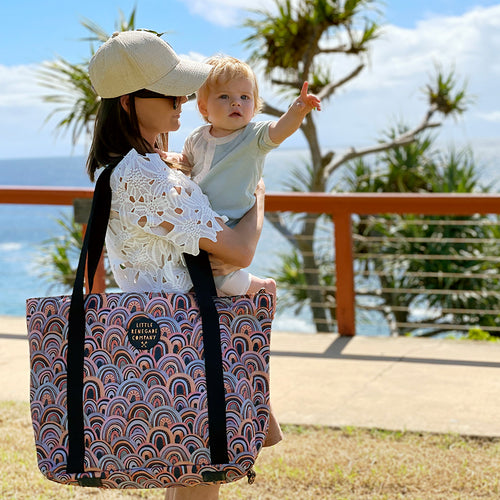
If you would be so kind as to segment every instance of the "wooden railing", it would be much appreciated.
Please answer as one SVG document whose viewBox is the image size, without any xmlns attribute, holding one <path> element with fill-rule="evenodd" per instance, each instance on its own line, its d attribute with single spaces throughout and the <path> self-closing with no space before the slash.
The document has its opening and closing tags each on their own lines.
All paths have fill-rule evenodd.
<svg viewBox="0 0 500 500">
<path fill-rule="evenodd" d="M 352 215 L 396 214 L 451 215 L 500 214 L 500 195 L 492 194 L 408 194 L 392 193 L 384 194 L 358 193 L 336 194 L 314 193 L 267 193 L 266 198 L 266 212 L 282 211 L 329 214 L 334 223 L 335 260 L 336 278 L 336 307 L 337 327 L 339 334 L 349 336 L 355 335 L 355 296 L 353 256 Z M 79 188 L 0 186 L 0 203 L 52 205 L 72 205 L 76 198 L 92 198 L 92 188 Z M 96 285 L 96 291 L 102 291 L 104 282 L 102 278 Z"/>
</svg>

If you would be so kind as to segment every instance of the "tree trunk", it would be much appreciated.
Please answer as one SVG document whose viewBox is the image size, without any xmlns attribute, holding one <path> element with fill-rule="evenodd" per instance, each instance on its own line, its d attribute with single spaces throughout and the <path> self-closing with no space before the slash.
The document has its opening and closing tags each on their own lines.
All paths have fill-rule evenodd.
<svg viewBox="0 0 500 500">
<path fill-rule="evenodd" d="M 311 304 L 310 308 L 313 316 L 313 322 L 318 333 L 328 333 L 332 331 L 330 317 L 329 319 L 328 309 L 325 303 L 325 294 L 320 285 L 322 285 L 317 262 L 314 251 L 314 236 L 316 224 L 320 216 L 319 214 L 309 214 L 306 219 L 300 235 L 297 239 L 298 245 L 298 249 L 301 255 L 304 268 L 304 275 L 307 287 L 307 295 Z"/>
</svg>

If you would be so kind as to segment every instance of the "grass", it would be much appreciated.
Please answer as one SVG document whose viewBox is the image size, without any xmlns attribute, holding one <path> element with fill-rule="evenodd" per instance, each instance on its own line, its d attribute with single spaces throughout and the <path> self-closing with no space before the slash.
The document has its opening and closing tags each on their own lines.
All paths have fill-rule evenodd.
<svg viewBox="0 0 500 500">
<path fill-rule="evenodd" d="M 365 500 L 410 499 L 414 500 L 489 499 L 500 499 L 500 439 L 480 437 L 372 430 L 348 427 L 340 429 L 296 426 L 284 426 L 285 440 L 275 447 L 263 450 L 256 465 L 257 478 L 255 484 L 250 486 L 244 480 L 222 487 L 221 500 Z M 39 472 L 36 463 L 28 404 L 1 402 L 0 410 L 0 498 L 7 500 L 42 500 L 91 499 L 95 500 L 162 499 L 164 494 L 159 490 L 150 491 L 138 490 L 115 491 L 63 486 L 46 480 Z"/>
</svg>

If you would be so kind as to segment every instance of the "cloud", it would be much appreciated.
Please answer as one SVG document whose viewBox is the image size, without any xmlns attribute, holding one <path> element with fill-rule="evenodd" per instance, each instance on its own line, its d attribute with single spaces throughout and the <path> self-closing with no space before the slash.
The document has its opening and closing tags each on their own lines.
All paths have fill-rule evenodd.
<svg viewBox="0 0 500 500">
<path fill-rule="evenodd" d="M 36 73 L 38 65 L 20 65 L 11 67 L 0 65 L 0 117 L 0 156 L 3 158 L 57 156 L 56 150 L 61 154 L 71 154 L 71 146 L 60 141 L 56 145 L 56 138 L 53 123 L 46 123 L 46 118 L 52 110 L 53 106 L 43 102 L 42 97 L 44 90 L 37 81 Z"/>
<path fill-rule="evenodd" d="M 249 8 L 255 10 L 269 7 L 269 0 L 254 0 L 250 3 L 246 0 L 182 0 L 186 5 L 192 14 L 196 14 L 216 25 L 227 27 L 236 26 L 240 24 L 244 18 L 243 13 L 248 11 Z"/>
<path fill-rule="evenodd" d="M 490 111 L 492 112 L 478 113 L 479 117 L 487 121 L 500 123 L 500 111 Z"/>
<path fill-rule="evenodd" d="M 42 93 L 41 87 L 36 81 L 36 73 L 38 66 L 34 65 L 15 66 L 9 67 L 0 65 L 0 89 L 2 89 L 0 93 L 0 108 L 17 106 L 21 108 L 35 106 L 41 102 L 41 97 Z"/>
<path fill-rule="evenodd" d="M 371 55 L 371 67 L 352 86 L 357 89 L 374 89 L 388 86 L 393 87 L 402 83 L 414 81 L 427 73 L 435 63 L 450 67 L 455 67 L 458 73 L 470 76 L 471 81 L 487 78 L 486 74 L 499 75 L 500 63 L 496 55 L 500 47 L 500 5 L 489 8 L 476 8 L 461 16 L 447 17 L 437 17 L 420 21 L 416 25 L 415 29 L 405 29 L 390 25 L 385 27 L 383 37 L 374 44 L 374 49 Z"/>
</svg>

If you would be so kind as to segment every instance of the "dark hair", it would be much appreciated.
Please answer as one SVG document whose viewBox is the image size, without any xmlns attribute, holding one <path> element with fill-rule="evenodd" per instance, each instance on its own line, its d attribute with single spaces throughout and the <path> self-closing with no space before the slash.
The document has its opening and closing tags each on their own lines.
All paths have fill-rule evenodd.
<svg viewBox="0 0 500 500">
<path fill-rule="evenodd" d="M 141 136 L 135 106 L 135 99 L 131 95 L 130 100 L 130 113 L 126 111 L 121 104 L 120 97 L 103 99 L 101 100 L 95 121 L 93 138 L 86 166 L 90 180 L 94 182 L 96 170 L 104 166 L 118 164 L 121 160 L 131 149 L 135 149 L 139 154 L 154 153 L 154 148 L 167 149 L 167 134 L 161 134 L 152 146 Z"/>
</svg>

